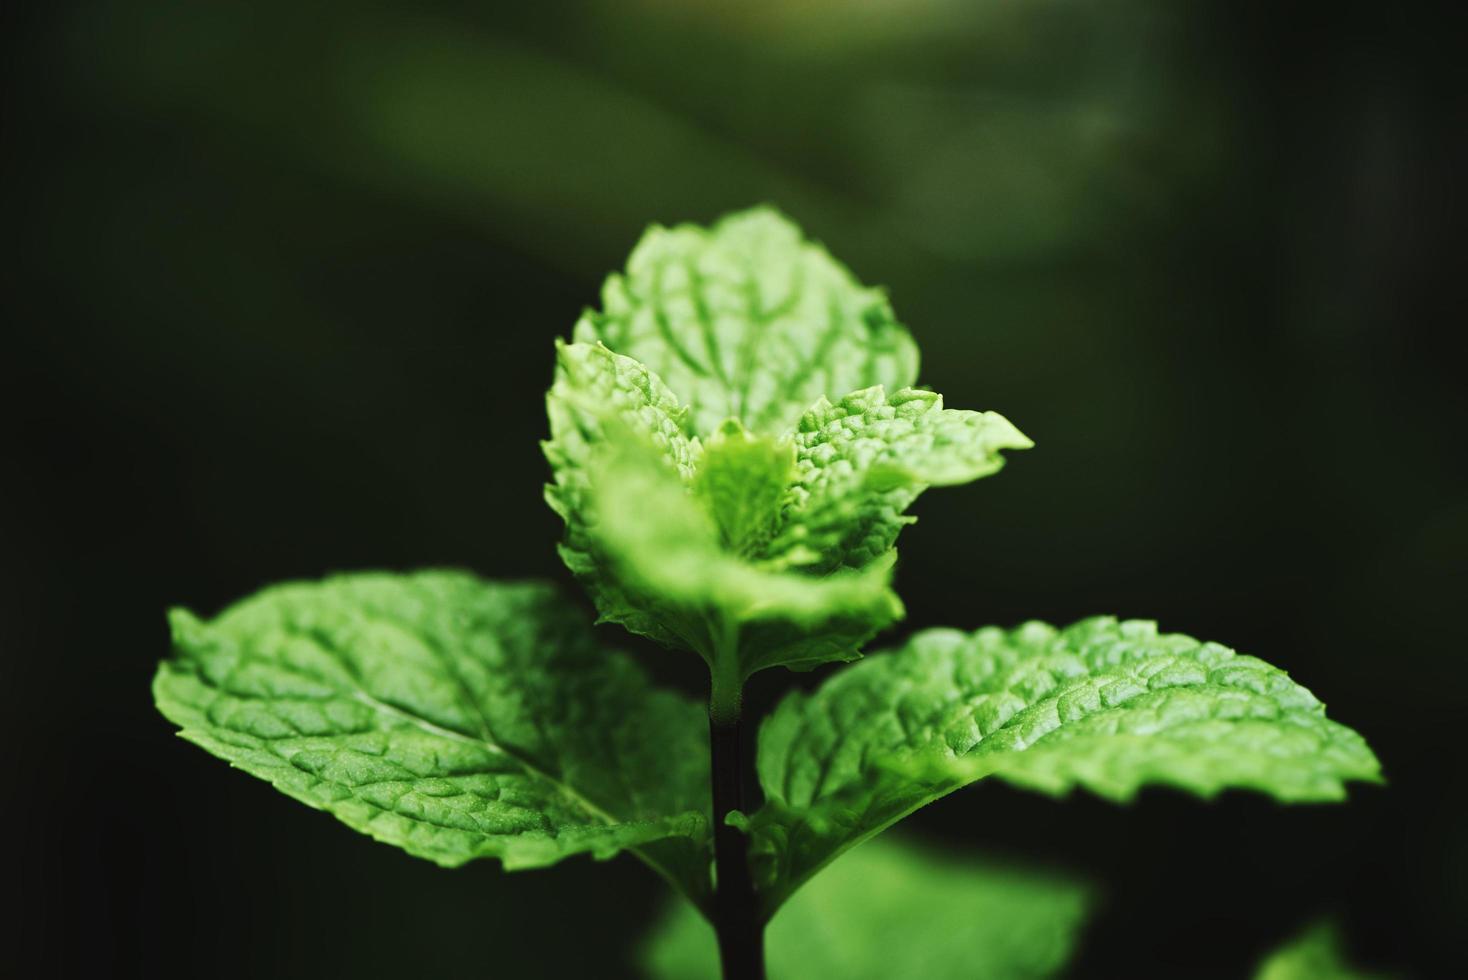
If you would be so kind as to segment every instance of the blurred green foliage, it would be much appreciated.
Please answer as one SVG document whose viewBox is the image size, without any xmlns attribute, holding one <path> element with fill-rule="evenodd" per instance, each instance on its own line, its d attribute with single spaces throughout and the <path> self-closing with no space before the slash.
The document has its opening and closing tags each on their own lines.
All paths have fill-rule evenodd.
<svg viewBox="0 0 1468 980">
<path fill-rule="evenodd" d="M 824 977 L 846 980 L 889 980 L 893 978 L 1032 980 L 1052 976 L 1069 958 L 1090 903 L 1088 889 L 1069 879 L 923 848 L 888 834 L 846 853 L 815 878 L 783 907 L 766 930 L 768 968 L 771 980 Z M 660 980 L 718 980 L 718 957 L 712 929 L 687 902 L 671 905 L 647 943 L 644 960 L 651 975 Z"/>
<path fill-rule="evenodd" d="M 1346 963 L 1341 950 L 1342 943 L 1335 925 L 1328 923 L 1322 923 L 1311 927 L 1294 940 L 1269 956 L 1261 965 L 1253 980 L 1385 980 L 1383 975 L 1358 971 Z"/>
</svg>

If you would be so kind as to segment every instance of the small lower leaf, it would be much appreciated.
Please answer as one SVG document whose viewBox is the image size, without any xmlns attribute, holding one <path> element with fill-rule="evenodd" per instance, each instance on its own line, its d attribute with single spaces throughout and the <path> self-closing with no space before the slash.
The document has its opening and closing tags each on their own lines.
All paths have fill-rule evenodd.
<svg viewBox="0 0 1468 980">
<path fill-rule="evenodd" d="M 1315 925 L 1268 957 L 1260 966 L 1253 980 L 1387 980 L 1382 974 L 1362 972 L 1348 965 L 1341 951 L 1339 935 L 1333 925 L 1327 922 Z"/>
<path fill-rule="evenodd" d="M 1085 888 L 1065 879 L 925 849 L 884 839 L 847 853 L 790 902 L 767 928 L 766 941 L 770 980 L 924 978 L 928 980 L 1036 980 L 1053 975 L 1068 961 L 1087 911 L 1088 897 Z M 708 924 L 682 903 L 665 914 L 645 948 L 644 962 L 654 980 L 717 980 L 719 973 L 715 938 Z"/>
<path fill-rule="evenodd" d="M 703 710 L 689 699 L 654 688 L 627 655 L 601 648 L 577 610 L 546 585 L 483 582 L 464 572 L 436 571 L 408 575 L 358 574 L 270 588 L 205 622 L 182 610 L 173 611 L 174 657 L 161 664 L 153 685 L 156 703 L 184 738 L 363 833 L 448 867 L 481 857 L 498 857 L 508 869 L 544 866 L 581 852 L 603 859 L 630 848 L 697 902 L 705 901 L 709 885 L 707 734 Z"/>
</svg>

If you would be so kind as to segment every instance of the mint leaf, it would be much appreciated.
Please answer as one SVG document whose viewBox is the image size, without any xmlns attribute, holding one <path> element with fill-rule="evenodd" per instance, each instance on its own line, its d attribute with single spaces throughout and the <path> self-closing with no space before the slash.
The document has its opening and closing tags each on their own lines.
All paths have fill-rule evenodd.
<svg viewBox="0 0 1468 980">
<path fill-rule="evenodd" d="M 678 695 L 655 689 L 628 656 L 600 647 L 576 610 L 544 585 L 485 582 L 460 572 L 432 571 L 408 575 L 356 574 L 272 587 L 204 622 L 184 610 L 173 611 L 174 657 L 162 663 L 153 684 L 157 706 L 185 738 L 312 807 L 328 811 L 353 828 L 445 866 L 496 856 L 509 868 L 540 867 L 580 852 L 603 858 L 631 849 L 698 903 L 708 892 L 708 751 L 702 708 Z"/>
<path fill-rule="evenodd" d="M 793 563 L 804 563 L 819 571 L 860 566 L 887 553 L 902 527 L 914 520 L 903 513 L 927 486 L 962 484 L 997 472 L 1005 464 L 1001 450 L 1028 449 L 1034 444 L 999 413 L 944 409 L 941 394 L 907 388 L 888 396 L 881 386 L 850 393 L 834 404 L 823 398 L 802 416 L 795 438 L 799 475 L 791 494 L 791 505 L 781 534 L 768 548 L 770 555 L 784 555 Z"/>
<path fill-rule="evenodd" d="M 901 616 L 902 607 L 889 586 L 896 534 L 910 519 L 902 512 L 928 484 L 967 481 L 1002 467 L 1001 449 L 1028 447 L 1029 441 L 997 414 L 947 410 L 939 395 L 907 389 L 888 398 L 880 387 L 853 393 L 834 405 L 822 399 L 803 418 L 799 431 L 776 437 L 753 435 L 736 420 L 727 420 L 708 441 L 685 437 L 677 425 L 684 409 L 659 378 L 637 362 L 595 344 L 561 345 L 556 380 L 547 398 L 553 436 L 544 446 L 555 475 L 546 497 L 567 522 L 562 557 L 592 594 L 602 617 L 671 647 L 698 651 L 712 667 L 730 650 L 741 678 L 772 665 L 801 669 L 856 656 L 861 644 Z"/>
<path fill-rule="evenodd" d="M 1053 975 L 1069 959 L 1088 906 L 1086 889 L 1064 879 L 989 862 L 937 853 L 884 839 L 845 855 L 790 901 L 769 926 L 765 940 L 771 980 L 827 977 L 854 980 L 888 980 L 892 978 L 1034 980 Z M 717 980 L 719 974 L 714 936 L 708 924 L 682 902 L 667 911 L 644 949 L 644 963 L 650 976 L 669 980 Z"/>
<path fill-rule="evenodd" d="M 804 240 L 798 227 L 771 208 L 757 208 L 725 217 L 708 229 L 687 225 L 650 228 L 629 257 L 625 273 L 610 276 L 602 289 L 602 312 L 588 312 L 575 327 L 574 340 L 587 343 L 599 342 L 646 365 L 675 391 L 689 410 L 684 422 L 686 434 L 709 436 L 728 418 L 736 418 L 755 434 L 778 435 L 789 431 L 818 398 L 880 384 L 895 390 L 915 382 L 919 352 L 880 290 L 864 287 L 821 246 Z"/>
<path fill-rule="evenodd" d="M 741 677 L 774 663 L 802 667 L 855 656 L 857 647 L 901 614 L 901 606 L 889 587 L 892 555 L 837 574 L 820 576 L 785 571 L 788 564 L 759 557 L 780 527 L 796 478 L 794 440 L 752 436 L 731 419 L 707 443 L 684 436 L 678 424 L 685 411 L 660 379 L 638 362 L 595 344 L 562 344 L 558 349 L 556 380 L 546 399 L 553 437 L 543 447 L 555 475 L 546 498 L 567 523 L 561 556 L 593 597 L 601 617 L 673 648 L 697 651 L 713 666 L 725 649 L 740 662 L 733 668 Z"/>
<path fill-rule="evenodd" d="M 737 420 L 729 419 L 707 444 L 698 468 L 694 489 L 717 524 L 724 549 L 742 557 L 759 558 L 778 528 L 795 478 L 796 456 L 794 444 L 790 439 L 759 438 L 749 434 Z"/>
<path fill-rule="evenodd" d="M 1362 972 L 1348 965 L 1341 951 L 1339 935 L 1331 923 L 1320 923 L 1310 928 L 1286 945 L 1269 956 L 1260 966 L 1254 980 L 1385 980 L 1380 974 Z"/>
<path fill-rule="evenodd" d="M 1081 785 L 1112 799 L 1127 800 L 1146 784 L 1167 784 L 1208 796 L 1230 786 L 1260 790 L 1285 801 L 1340 800 L 1347 780 L 1379 781 L 1378 761 L 1358 734 L 1326 718 L 1322 704 L 1279 669 L 1214 643 L 1158 632 L 1153 623 L 1096 617 L 1061 630 L 1035 622 L 1007 631 L 992 627 L 969 633 L 943 629 L 920 632 L 898 651 L 876 655 L 838 673 L 813 693 L 788 696 L 760 728 L 758 766 L 767 805 L 747 821 L 766 909 L 771 911 L 826 861 L 916 809 L 972 781 L 991 775 L 1054 794 Z"/>
<path fill-rule="evenodd" d="M 553 472 L 554 482 L 546 487 L 546 500 L 566 523 L 566 534 L 559 550 L 565 563 L 592 597 L 603 621 L 620 623 L 631 632 L 650 637 L 667 646 L 685 645 L 677 630 L 666 624 L 648 599 L 628 595 L 626 586 L 607 570 L 590 529 L 592 468 L 599 453 L 607 451 L 610 429 L 625 442 L 630 439 L 646 443 L 668 465 L 686 479 L 691 477 L 702 446 L 684 436 L 680 424 L 686 412 L 659 378 L 640 363 L 597 344 L 558 344 L 555 380 L 546 398 L 552 438 L 541 445 Z"/>
<path fill-rule="evenodd" d="M 608 279 L 605 312 L 585 316 L 575 328 L 576 343 L 559 346 L 556 379 L 547 400 L 552 434 L 544 449 L 555 474 L 546 498 L 567 523 L 561 555 L 592 596 L 602 617 L 671 647 L 702 654 L 726 691 L 759 669 L 780 665 L 798 669 L 858 657 L 860 646 L 903 613 L 890 581 L 898 532 L 914 519 L 904 513 L 926 486 L 964 483 L 999 470 L 1003 450 L 1028 448 L 1032 443 L 999 414 L 944 409 L 941 395 L 906 387 L 916 372 L 916 350 L 879 292 L 863 288 L 821 249 L 802 240 L 795 226 L 767 208 L 727 217 L 708 231 L 690 226 L 652 229 L 633 253 L 626 274 Z"/>
<path fill-rule="evenodd" d="M 901 614 L 901 605 L 889 588 L 890 560 L 819 577 L 769 567 L 745 559 L 726 547 L 718 518 L 708 507 L 708 492 L 693 494 L 653 447 L 631 442 L 603 456 L 592 485 L 595 533 L 607 571 L 660 625 L 716 668 L 727 657 L 737 657 L 740 677 L 778 663 L 799 667 L 854 656 L 854 647 Z"/>
</svg>

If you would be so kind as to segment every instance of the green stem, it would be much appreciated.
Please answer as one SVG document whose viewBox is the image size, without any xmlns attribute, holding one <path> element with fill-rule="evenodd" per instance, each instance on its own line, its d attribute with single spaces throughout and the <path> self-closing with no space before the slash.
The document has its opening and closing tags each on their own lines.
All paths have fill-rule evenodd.
<svg viewBox="0 0 1468 980">
<path fill-rule="evenodd" d="M 713 922 L 717 937 L 724 980 L 765 980 L 763 930 L 748 862 L 748 837 L 726 821 L 733 810 L 744 810 L 746 767 L 741 720 L 743 680 L 737 653 L 737 627 L 724 627 L 716 648 L 711 676 L 710 715 L 711 784 L 713 805 L 716 887 L 713 902 Z"/>
<path fill-rule="evenodd" d="M 711 722 L 718 725 L 738 725 L 742 712 L 743 679 L 737 649 L 737 627 L 726 626 L 722 630 L 714 649 L 711 670 L 711 685 L 709 710 Z"/>
</svg>

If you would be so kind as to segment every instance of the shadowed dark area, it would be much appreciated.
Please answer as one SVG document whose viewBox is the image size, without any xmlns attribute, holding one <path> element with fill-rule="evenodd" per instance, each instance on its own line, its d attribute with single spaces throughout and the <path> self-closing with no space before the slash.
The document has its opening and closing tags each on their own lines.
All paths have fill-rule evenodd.
<svg viewBox="0 0 1468 980">
<path fill-rule="evenodd" d="M 449 873 L 361 837 L 174 738 L 147 692 L 173 603 L 207 614 L 271 581 L 348 569 L 462 565 L 487 576 L 569 578 L 553 552 L 560 523 L 542 502 L 544 405 L 555 337 L 564 335 L 648 222 L 704 221 L 763 200 L 778 205 L 869 282 L 883 283 L 924 351 L 923 379 L 955 406 L 1001 410 L 1038 443 L 993 480 L 925 495 L 903 540 L 898 583 L 914 629 L 1118 613 L 1225 643 L 1284 667 L 1372 742 L 1391 782 L 1338 806 L 1286 807 L 1240 793 L 1207 804 L 1159 789 L 1122 808 L 1083 795 L 1061 802 L 985 784 L 919 813 L 909 825 L 929 841 L 1067 870 L 1096 882 L 1104 898 L 1069 976 L 1235 978 L 1312 918 L 1334 915 L 1360 963 L 1431 978 L 1460 965 L 1468 864 L 1459 789 L 1468 467 L 1461 361 L 1449 355 L 1461 261 L 1449 96 L 1462 32 L 1422 10 L 1347 3 L 1325 19 L 1263 3 L 872 1 L 542 4 L 104 1 L 10 6 L 4 16 L 5 214 L 15 252 L 4 265 L 6 477 L 0 481 L 0 723 L 7 837 L 5 971 L 21 977 L 635 976 L 633 953 L 662 900 L 661 883 L 630 858 L 510 875 L 485 862 Z M 701 664 L 639 646 L 666 681 L 699 691 Z M 769 673 L 751 691 L 757 706 L 809 677 Z"/>
</svg>

